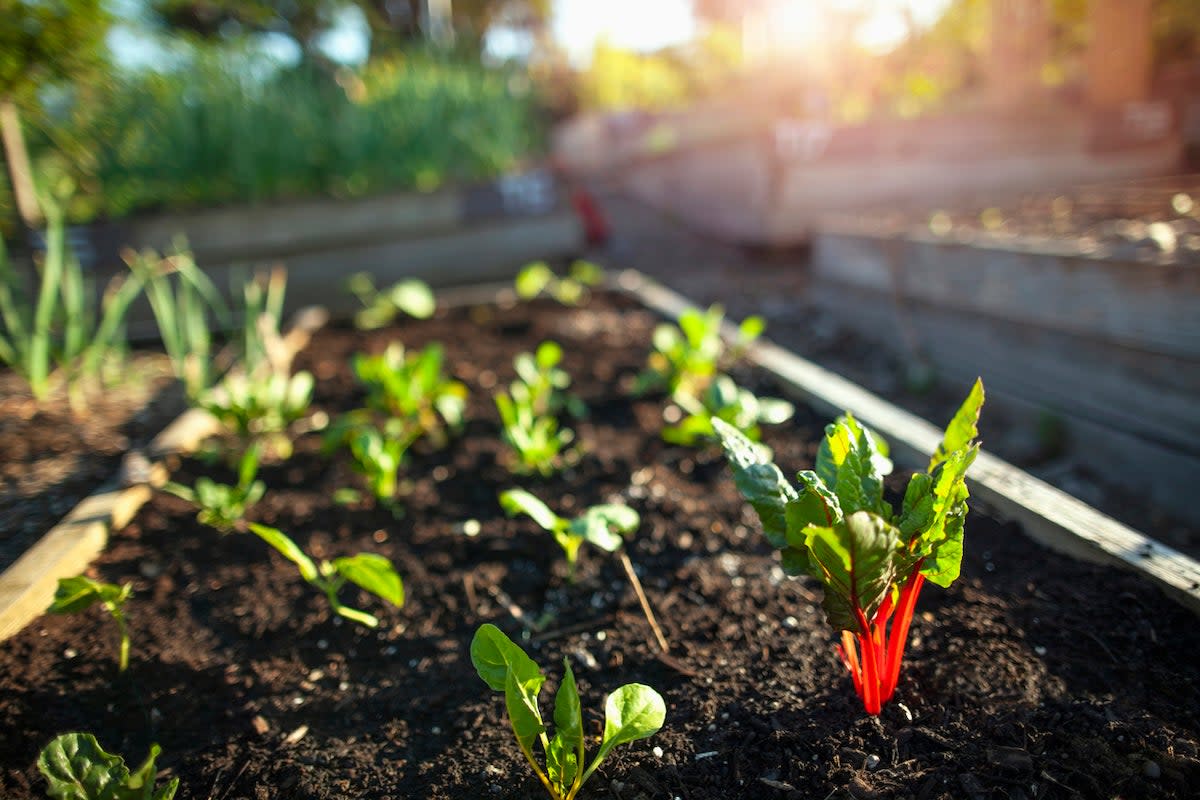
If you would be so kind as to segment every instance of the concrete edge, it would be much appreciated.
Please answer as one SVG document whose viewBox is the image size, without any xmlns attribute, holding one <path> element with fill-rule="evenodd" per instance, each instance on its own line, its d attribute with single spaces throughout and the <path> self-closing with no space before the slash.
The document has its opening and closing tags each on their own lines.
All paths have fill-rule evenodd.
<svg viewBox="0 0 1200 800">
<path fill-rule="evenodd" d="M 1082 560 L 1115 566 L 1141 575 L 1189 610 L 1200 614 L 1200 562 L 1110 518 L 1087 504 L 983 450 L 975 462 L 968 477 L 972 495 L 1010 519 L 1020 523 L 1027 536 L 1047 547 Z M 774 374 L 794 396 L 832 417 L 848 409 L 886 438 L 897 461 L 920 468 L 941 441 L 941 431 L 919 417 L 892 404 L 844 378 L 765 340 L 751 347 L 747 355 L 752 362 Z M 624 271 L 615 279 L 614 286 L 667 317 L 674 318 L 694 305 L 684 297 L 634 271 Z M 736 327 L 727 322 L 727 335 L 736 335 Z"/>
</svg>

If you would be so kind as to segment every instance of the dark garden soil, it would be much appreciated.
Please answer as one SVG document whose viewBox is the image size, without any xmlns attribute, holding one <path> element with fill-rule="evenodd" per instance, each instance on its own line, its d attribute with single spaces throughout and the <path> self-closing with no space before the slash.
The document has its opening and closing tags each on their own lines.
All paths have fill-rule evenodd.
<svg viewBox="0 0 1200 800">
<path fill-rule="evenodd" d="M 40 405 L 33 400 L 18 375 L 7 371 L 0 372 L 0 572 L 12 564 L 25 550 L 97 486 L 113 477 L 126 450 L 148 443 L 184 406 L 182 395 L 175 387 L 167 359 L 160 354 L 137 354 L 127 365 L 123 382 L 89 394 L 85 408 L 74 413 L 61 391 Z"/>
<path fill-rule="evenodd" d="M 363 401 L 346 364 L 356 350 L 379 351 L 394 337 L 412 346 L 442 340 L 455 373 L 473 390 L 465 435 L 440 452 L 422 451 L 409 463 L 403 520 L 370 505 L 339 507 L 330 498 L 338 487 L 361 485 L 343 456 L 322 457 L 317 435 L 300 437 L 291 461 L 264 471 L 269 491 L 252 516 L 291 533 L 309 550 L 325 558 L 370 549 L 394 559 L 409 593 L 402 610 L 345 593 L 384 620 L 375 632 L 336 618 L 289 564 L 252 535 L 220 536 L 195 522 L 192 508 L 159 494 L 99 559 L 93 572 L 108 581 L 132 581 L 133 664 L 125 677 L 115 673 L 115 633 L 98 608 L 80 617 L 43 617 L 0 647 L 0 798 L 42 797 L 45 787 L 32 765 L 40 747 L 64 730 L 91 730 L 105 747 L 140 761 L 152 741 L 164 746 L 160 766 L 183 781 L 179 798 L 218 800 L 241 798 L 543 798 L 521 757 L 503 715 L 503 701 L 478 680 L 467 651 L 476 626 L 491 621 L 515 637 L 537 622 L 526 647 L 557 683 L 563 656 L 570 658 L 583 695 L 587 731 L 600 732 L 604 693 L 632 680 L 654 686 L 667 698 L 667 721 L 660 734 L 616 751 L 582 792 L 584 797 L 634 800 L 753 798 L 1185 798 L 1200 786 L 1200 628 L 1194 618 L 1135 577 L 1059 557 L 1028 542 L 1017 526 L 977 512 L 968 521 L 963 578 L 948 591 L 924 591 L 896 702 L 878 719 L 866 718 L 836 657 L 813 584 L 785 578 L 737 494 L 719 452 L 667 446 L 656 437 L 662 400 L 629 398 L 624 391 L 641 365 L 655 318 L 621 298 L 599 297 L 583 311 L 550 306 L 463 309 L 373 335 L 335 328 L 320 332 L 296 363 L 318 377 L 317 405 L 333 415 Z M 672 647 L 660 657 L 629 582 L 616 558 L 585 549 L 577 585 L 567 585 L 557 546 L 528 519 L 505 519 L 495 496 L 515 483 L 504 468 L 491 389 L 512 377 L 511 357 L 550 337 L 563 344 L 574 387 L 593 410 L 589 420 L 575 424 L 584 452 L 575 468 L 548 481 L 520 481 L 564 514 L 602 501 L 625 500 L 642 514 L 642 526 L 627 548 Z M 789 471 L 810 466 L 823 421 L 801 408 L 795 421 L 767 434 L 779 462 Z M 205 472 L 228 474 L 187 461 L 177 474 L 184 483 Z M 741 379 L 762 391 L 773 386 L 744 372 Z"/>
</svg>

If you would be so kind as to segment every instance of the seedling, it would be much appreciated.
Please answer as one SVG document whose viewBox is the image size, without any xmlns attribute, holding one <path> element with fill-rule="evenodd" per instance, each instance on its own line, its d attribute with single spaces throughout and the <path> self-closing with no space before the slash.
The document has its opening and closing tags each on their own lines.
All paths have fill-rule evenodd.
<svg viewBox="0 0 1200 800">
<path fill-rule="evenodd" d="M 286 451 L 286 437 L 282 435 L 292 423 L 302 418 L 308 410 L 314 385 L 312 374 L 304 371 L 291 375 L 270 371 L 260 371 L 252 376 L 240 372 L 228 374 L 215 388 L 201 393 L 197 400 L 197 405 L 214 416 L 225 429 L 233 433 L 243 442 L 261 438 L 268 440 L 277 448 L 282 442 Z"/>
<path fill-rule="evenodd" d="M 760 424 L 780 424 L 791 418 L 794 412 L 793 404 L 779 398 L 757 397 L 753 392 L 738 386 L 727 375 L 717 375 L 697 399 L 680 392 L 675 395 L 675 403 L 688 414 L 677 424 L 664 427 L 661 434 L 666 442 L 691 446 L 702 440 L 716 437 L 710 420 L 717 418 L 732 426 L 756 443 L 761 439 Z"/>
<path fill-rule="evenodd" d="M 552 415 L 537 415 L 533 409 L 533 398 L 528 386 L 519 380 L 511 384 L 509 393 L 499 392 L 494 398 L 502 422 L 502 438 L 509 446 L 515 459 L 513 470 L 522 474 L 536 473 L 544 477 L 551 475 L 559 468 L 563 449 L 573 441 L 574 433 L 571 429 L 560 428 L 557 418 Z"/>
<path fill-rule="evenodd" d="M 573 582 L 580 548 L 586 541 L 608 552 L 616 552 L 624 542 L 623 536 L 636 530 L 641 521 L 637 512 L 625 505 L 609 504 L 592 506 L 579 516 L 570 520 L 556 515 L 538 498 L 525 490 L 513 489 L 502 493 L 499 498 L 502 507 L 510 517 L 520 513 L 528 515 L 541 527 L 551 533 L 564 552 L 568 567 L 568 580 Z"/>
<path fill-rule="evenodd" d="M 444 446 L 447 439 L 446 428 L 455 431 L 462 427 L 468 392 L 465 385 L 444 375 L 444 351 L 440 344 L 430 344 L 418 353 L 408 355 L 400 343 L 394 342 L 381 354 L 373 356 L 355 355 L 353 366 L 356 375 L 366 388 L 368 407 L 400 422 L 401 431 L 389 430 L 392 435 L 411 434 L 416 438 L 427 435 L 434 440 L 436 446 Z"/>
<path fill-rule="evenodd" d="M 724 366 L 737 360 L 748 345 L 760 336 L 765 327 L 763 318 L 755 316 L 748 317 L 740 324 L 738 337 L 732 348 L 727 348 L 720 332 L 725 315 L 721 306 L 713 305 L 705 312 L 690 308 L 679 316 L 678 326 L 662 323 L 655 329 L 652 340 L 654 348 L 647 360 L 647 365 L 635 383 L 635 393 L 642 394 L 653 391 L 665 391 L 673 397 L 687 396 L 699 397 Z"/>
<path fill-rule="evenodd" d="M 401 312 L 418 319 L 426 319 L 432 316 L 436 308 L 436 302 L 433 292 L 425 282 L 415 279 L 404 280 L 383 291 L 377 290 L 370 274 L 364 272 L 353 275 L 347 282 L 347 287 L 366 307 L 355 314 L 355 325 L 361 330 L 373 330 L 389 325 Z"/>
<path fill-rule="evenodd" d="M 471 645 L 471 659 L 481 679 L 494 691 L 504 692 L 508 717 L 521 751 L 553 800 L 572 800 L 615 746 L 650 737 L 661 728 L 665 718 L 665 701 L 653 688 L 637 683 L 623 685 L 608 696 L 605 706 L 605 725 L 599 748 L 591 764 L 585 770 L 585 742 L 581 704 L 574 676 L 568 660 L 564 659 L 564 677 L 555 696 L 554 718 L 555 734 L 550 738 L 539 709 L 538 698 L 546 677 L 534 661 L 494 625 L 484 624 L 476 632 Z M 534 754 L 534 742 L 541 742 L 546 767 L 543 771 Z"/>
<path fill-rule="evenodd" d="M 530 300 L 545 292 L 563 305 L 576 306 L 587 300 L 589 288 L 603 284 L 604 273 L 600 266 L 582 260 L 572 263 L 567 277 L 557 277 L 545 262 L 535 262 L 528 265 L 519 272 L 515 280 L 515 288 L 518 296 L 525 300 Z"/>
<path fill-rule="evenodd" d="M 369 613 L 343 605 L 337 598 L 338 591 L 348 582 L 398 607 L 404 604 L 404 593 L 402 581 L 391 562 L 385 556 L 369 553 L 361 553 L 354 556 L 337 558 L 332 561 L 322 560 L 319 566 L 312 561 L 291 538 L 277 529 L 251 522 L 249 529 L 261 538 L 286 558 L 296 564 L 303 579 L 325 594 L 334 612 L 341 616 L 371 628 L 378 627 L 379 620 Z"/>
<path fill-rule="evenodd" d="M 117 625 L 120 638 L 118 665 L 119 672 L 123 672 L 128 668 L 130 641 L 123 606 L 132 591 L 132 584 L 128 583 L 121 586 L 96 581 L 80 574 L 74 577 L 59 579 L 54 598 L 47 611 L 54 614 L 69 614 L 82 612 L 97 603 L 102 603 Z"/>
<path fill-rule="evenodd" d="M 563 354 L 561 346 L 551 340 L 540 343 L 535 353 L 519 353 L 513 361 L 518 378 L 529 388 L 530 406 L 536 415 L 556 414 L 565 409 L 576 419 L 586 417 L 587 408 L 578 397 L 565 393 L 571 382 L 570 374 L 559 367 Z"/>
<path fill-rule="evenodd" d="M 155 762 L 161 750 L 157 744 L 151 745 L 150 752 L 145 762 L 131 773 L 120 756 L 105 752 L 91 733 L 69 733 L 58 736 L 42 749 L 37 761 L 37 767 L 48 782 L 47 796 L 61 800 L 172 800 L 179 786 L 179 778 L 172 778 L 156 791 L 155 786 L 157 774 Z"/>
<path fill-rule="evenodd" d="M 964 475 L 978 453 L 977 424 L 984 397 L 983 383 L 978 380 L 949 424 L 926 472 L 912 475 L 899 514 L 882 498 L 883 478 L 892 467 L 877 439 L 848 413 L 827 427 L 814 470 L 800 472 L 798 490 L 756 445 L 723 421 L 712 420 L 725 449 L 739 490 L 758 514 L 768 541 L 781 552 L 782 568 L 790 575 L 811 574 L 824 584 L 824 607 L 829 624 L 843 634 L 839 651 L 868 714 L 876 715 L 893 696 L 917 598 L 925 579 L 946 588 L 959 576 L 968 493 Z"/>
<path fill-rule="evenodd" d="M 257 443 L 247 448 L 240 461 L 238 471 L 238 483 L 234 486 L 220 484 L 205 476 L 197 477 L 194 487 L 190 488 L 174 482 L 164 484 L 164 490 L 198 506 L 197 520 L 224 533 L 231 532 L 239 526 L 247 509 L 259 501 L 265 492 L 265 484 L 256 478 L 261 449 Z"/>
</svg>

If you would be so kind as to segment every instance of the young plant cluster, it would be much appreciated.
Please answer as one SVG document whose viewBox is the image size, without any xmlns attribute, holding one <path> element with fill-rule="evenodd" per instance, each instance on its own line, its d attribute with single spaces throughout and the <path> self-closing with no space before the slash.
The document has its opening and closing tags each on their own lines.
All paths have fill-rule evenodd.
<svg viewBox="0 0 1200 800">
<path fill-rule="evenodd" d="M 667 323 L 660 324 L 653 333 L 653 350 L 635 384 L 635 391 L 640 394 L 655 391 L 666 392 L 673 403 L 664 413 L 665 424 L 661 435 L 666 442 L 691 446 L 715 437 L 711 419 L 718 418 L 757 442 L 761 437 L 760 425 L 785 423 L 795 413 L 792 404 L 779 398 L 759 397 L 749 390 L 739 386 L 724 372 L 764 330 L 765 324 L 760 317 L 748 317 L 740 325 L 732 346 L 727 346 L 723 333 L 724 313 L 722 307 L 714 305 L 704 312 L 691 308 L 680 315 L 677 326 Z"/>
<path fill-rule="evenodd" d="M 535 473 L 543 477 L 551 475 L 562 466 L 564 450 L 574 439 L 574 431 L 561 427 L 558 414 L 565 408 L 575 416 L 584 416 L 587 410 L 579 399 L 564 392 L 570 385 L 569 375 L 557 366 L 562 358 L 562 348 L 556 343 L 548 341 L 542 343 L 534 354 L 520 353 L 513 362 L 518 377 L 509 386 L 508 391 L 501 390 L 494 395 L 502 426 L 501 436 L 512 453 L 514 471 L 524 474 Z"/>
</svg>

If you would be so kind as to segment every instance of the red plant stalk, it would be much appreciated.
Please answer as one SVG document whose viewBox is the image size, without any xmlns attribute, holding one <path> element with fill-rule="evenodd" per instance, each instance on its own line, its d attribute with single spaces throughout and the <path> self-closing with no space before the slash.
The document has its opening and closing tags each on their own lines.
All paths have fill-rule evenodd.
<svg viewBox="0 0 1200 800">
<path fill-rule="evenodd" d="M 901 589 L 898 602 L 893 604 L 890 596 L 885 599 L 872 622 L 868 623 L 865 614 L 858 608 L 853 609 L 861 631 L 857 633 L 843 630 L 842 643 L 837 650 L 851 675 L 856 692 L 862 700 L 868 714 L 879 715 L 883 704 L 891 700 L 897 687 L 900 668 L 917 599 L 924 581 L 921 571 L 922 562 L 917 562 Z"/>
</svg>

